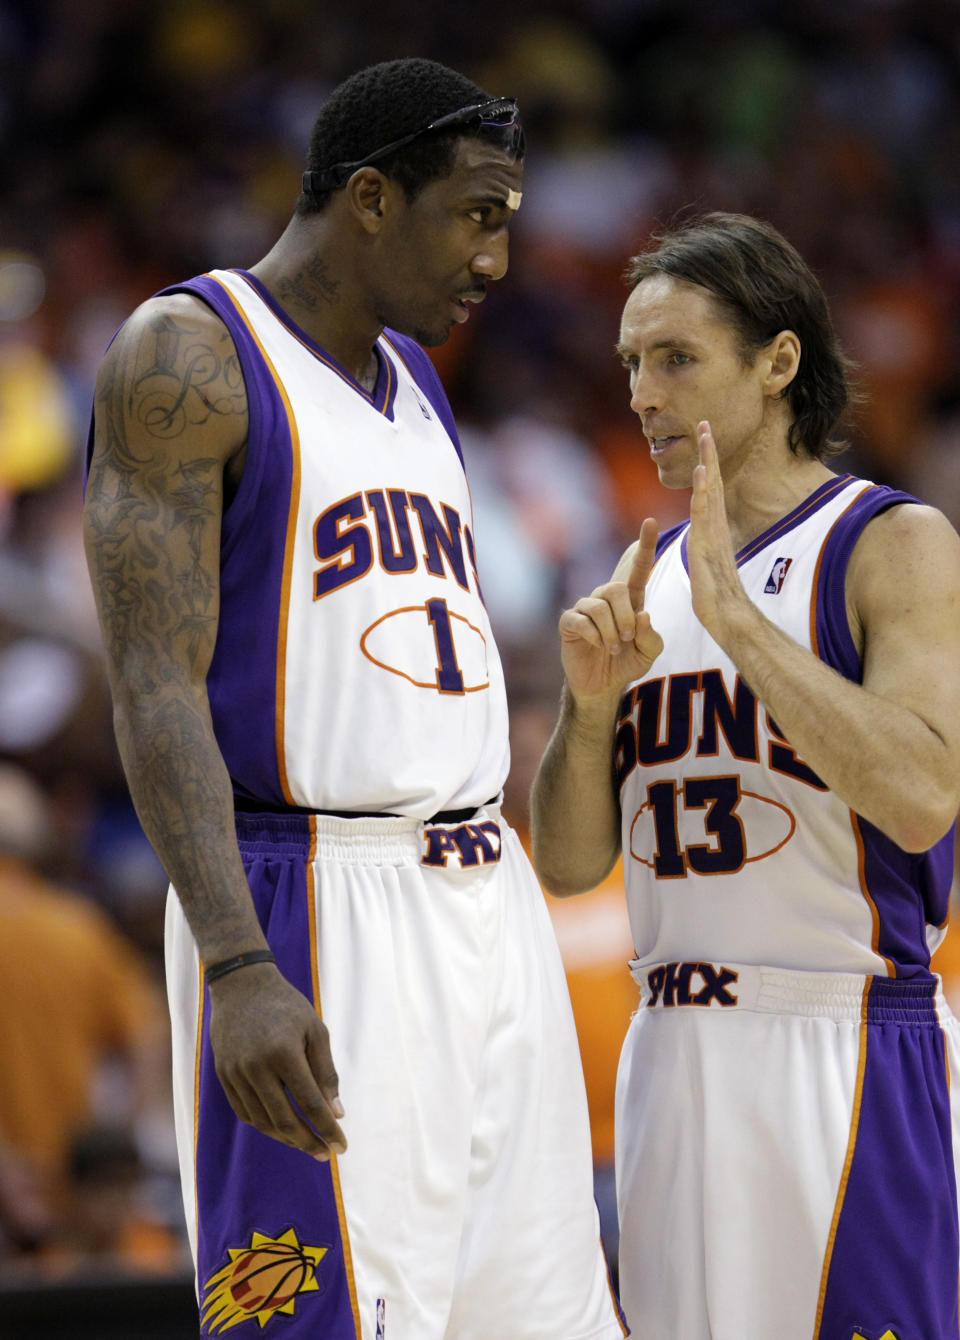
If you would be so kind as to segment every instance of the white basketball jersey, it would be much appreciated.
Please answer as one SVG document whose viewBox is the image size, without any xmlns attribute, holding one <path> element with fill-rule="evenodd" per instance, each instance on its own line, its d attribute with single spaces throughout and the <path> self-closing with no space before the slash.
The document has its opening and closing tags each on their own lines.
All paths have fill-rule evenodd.
<svg viewBox="0 0 960 1340">
<path fill-rule="evenodd" d="M 499 794 L 509 763 L 506 704 L 501 667 L 476 573 L 470 496 L 450 409 L 428 357 L 412 340 L 386 331 L 376 344 L 381 373 L 369 393 L 288 317 L 254 276 L 241 271 L 216 271 L 171 290 L 199 295 L 224 319 L 237 348 L 249 402 L 250 429 L 242 483 L 224 516 L 222 545 L 220 627 L 208 684 L 215 729 L 238 795 L 249 802 L 343 811 L 386 811 L 422 818 L 444 809 L 477 806 Z"/>
<path fill-rule="evenodd" d="M 665 645 L 648 678 L 629 687 L 621 703 L 614 757 L 620 785 L 625 880 L 635 951 L 643 962 L 732 961 L 802 969 L 904 976 L 925 971 L 947 914 L 953 834 L 923 855 L 907 854 L 830 792 L 795 753 L 730 661 L 693 613 L 686 559 L 686 523 L 665 535 L 647 588 L 646 607 Z M 844 474 L 832 479 L 737 555 L 738 572 L 746 592 L 767 618 L 846 677 L 859 681 L 862 669 L 847 624 L 844 589 L 848 557 L 865 524 L 883 508 L 916 499 Z"/>
</svg>

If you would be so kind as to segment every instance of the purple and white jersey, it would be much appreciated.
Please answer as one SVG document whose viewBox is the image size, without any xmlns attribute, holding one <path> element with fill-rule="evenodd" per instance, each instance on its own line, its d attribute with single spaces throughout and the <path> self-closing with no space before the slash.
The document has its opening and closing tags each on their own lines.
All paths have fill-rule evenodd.
<svg viewBox="0 0 960 1340">
<path fill-rule="evenodd" d="M 647 678 L 628 687 L 620 705 L 614 759 L 620 787 L 625 880 L 631 925 L 638 958 L 646 962 L 735 962 L 807 970 L 905 977 L 925 974 L 947 916 L 952 863 L 952 832 L 927 853 L 909 855 L 835 796 L 797 755 L 726 656 L 692 612 L 684 524 L 663 534 L 645 603 L 665 646 Z M 844 580 L 853 545 L 869 520 L 888 507 L 916 498 L 843 474 L 830 480 L 737 555 L 738 572 L 746 592 L 768 619 L 851 681 L 861 680 L 861 664 L 848 627 Z"/>
<path fill-rule="evenodd" d="M 318 810 L 383 811 L 423 818 L 443 809 L 477 806 L 499 794 L 509 762 L 506 702 L 502 671 L 477 577 L 470 496 L 450 407 L 425 351 L 406 337 L 386 331 L 377 342 L 379 380 L 369 393 L 287 316 L 254 275 L 218 270 L 168 290 L 198 295 L 222 317 L 236 345 L 249 399 L 249 435 L 242 484 L 223 517 L 220 624 L 207 686 L 216 734 L 239 798 Z"/>
</svg>

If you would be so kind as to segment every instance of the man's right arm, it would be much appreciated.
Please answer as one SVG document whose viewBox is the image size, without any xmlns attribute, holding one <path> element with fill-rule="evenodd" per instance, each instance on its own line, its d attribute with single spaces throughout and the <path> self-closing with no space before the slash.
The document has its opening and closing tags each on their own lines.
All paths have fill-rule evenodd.
<svg viewBox="0 0 960 1340">
<path fill-rule="evenodd" d="M 118 745 L 137 813 L 180 898 L 202 959 L 208 964 L 267 945 L 253 906 L 235 837 L 232 786 L 214 735 L 206 687 L 219 616 L 219 548 L 225 481 L 236 475 L 246 442 L 248 405 L 233 343 L 219 319 L 199 300 L 181 294 L 144 303 L 120 331 L 101 366 L 96 387 L 94 443 L 84 506 L 85 546 L 106 652 Z M 211 1033 L 219 1076 L 238 1115 L 275 1137 L 323 1158 L 330 1150 L 294 1113 L 288 1093 L 330 1143 L 343 1142 L 331 1108 L 337 1088 L 325 1030 L 309 1004 L 270 964 L 259 964 L 224 976 L 212 988 Z"/>
<path fill-rule="evenodd" d="M 559 719 L 539 766 L 531 792 L 531 856 L 540 881 L 548 891 L 561 897 L 586 891 L 600 883 L 614 866 L 620 851 L 620 810 L 613 765 L 613 743 L 618 705 L 626 685 L 645 676 L 664 645 L 643 608 L 646 583 L 655 560 L 657 524 L 649 518 L 643 524 L 639 541 L 626 552 L 611 580 L 562 614 L 559 626 L 565 682 Z"/>
<path fill-rule="evenodd" d="M 531 791 L 531 852 L 533 865 L 544 888 L 556 896 L 567 896 L 588 891 L 598 885 L 611 870 L 620 852 L 620 813 L 613 772 L 612 742 L 619 691 L 609 699 L 579 705 L 565 682 L 558 721 L 538 767 Z"/>
<path fill-rule="evenodd" d="M 100 368 L 96 391 L 94 445 L 84 503 L 84 540 L 106 653 L 119 749 L 139 816 L 184 904 L 202 956 L 207 963 L 265 943 L 251 905 L 233 833 L 232 795 L 226 769 L 213 734 L 205 683 L 216 637 L 219 608 L 219 542 L 225 470 L 246 442 L 247 411 L 242 379 L 228 368 L 236 358 L 226 329 L 202 303 L 184 296 L 145 303 L 120 331 Z"/>
</svg>

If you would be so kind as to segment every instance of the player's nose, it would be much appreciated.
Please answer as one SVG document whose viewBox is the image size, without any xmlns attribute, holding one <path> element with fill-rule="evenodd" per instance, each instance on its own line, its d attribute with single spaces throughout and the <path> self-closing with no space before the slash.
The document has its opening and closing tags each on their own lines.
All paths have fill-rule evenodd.
<svg viewBox="0 0 960 1340">
<path fill-rule="evenodd" d="M 471 267 L 475 274 L 489 280 L 501 279 L 506 273 L 508 268 L 509 252 L 508 234 L 506 228 L 502 228 L 486 239 L 482 250 L 475 255 Z"/>
<path fill-rule="evenodd" d="M 642 366 L 632 373 L 630 384 L 630 407 L 633 412 L 642 418 L 650 414 L 655 413 L 663 408 L 663 397 L 661 391 L 650 376 L 642 371 Z"/>
</svg>

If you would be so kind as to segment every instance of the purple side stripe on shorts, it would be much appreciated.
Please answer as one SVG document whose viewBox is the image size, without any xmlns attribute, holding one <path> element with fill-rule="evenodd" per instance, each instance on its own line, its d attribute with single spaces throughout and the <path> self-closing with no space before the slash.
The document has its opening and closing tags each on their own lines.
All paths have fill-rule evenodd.
<svg viewBox="0 0 960 1340">
<path fill-rule="evenodd" d="M 354 1304 L 342 1240 L 337 1192 L 331 1168 L 254 1130 L 234 1116 L 214 1070 L 209 1038 L 209 996 L 205 1001 L 200 1074 L 200 1119 L 197 1136 L 198 1268 L 202 1335 L 218 1335 L 249 1319 L 251 1326 L 237 1334 L 255 1334 L 276 1316 L 281 1320 L 277 1330 L 290 1340 L 358 1340 Z M 244 815 L 237 818 L 238 838 L 258 914 L 281 972 L 309 998 L 313 998 L 306 863 L 310 852 L 310 825 L 307 817 Z"/>
<path fill-rule="evenodd" d="M 850 1340 L 856 1331 L 872 1340 L 890 1331 L 902 1340 L 957 1340 L 960 1244 L 945 1045 L 934 1007 L 935 981 L 874 979 L 869 988 L 865 1032 L 866 1056 L 854 1150 L 822 1293 L 822 1315 L 815 1340 Z"/>
</svg>

